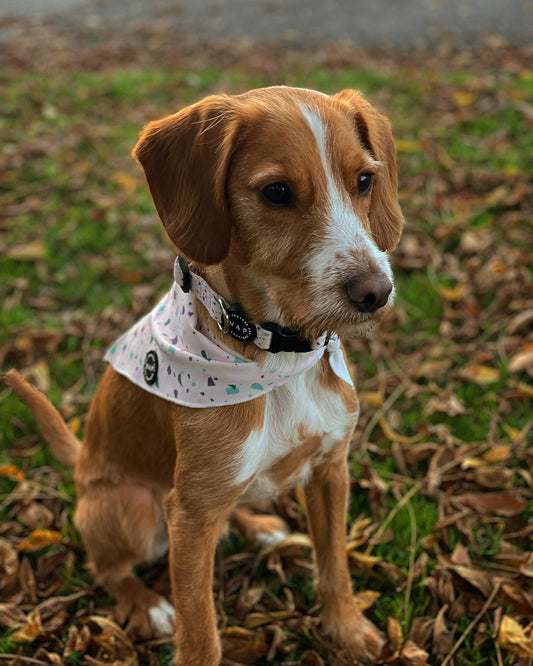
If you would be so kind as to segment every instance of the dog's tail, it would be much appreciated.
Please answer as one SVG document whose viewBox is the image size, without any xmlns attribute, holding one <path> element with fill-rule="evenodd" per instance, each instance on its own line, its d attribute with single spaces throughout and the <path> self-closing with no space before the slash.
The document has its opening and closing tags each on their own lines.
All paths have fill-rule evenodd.
<svg viewBox="0 0 533 666">
<path fill-rule="evenodd" d="M 72 434 L 61 416 L 45 395 L 28 382 L 15 370 L 10 370 L 2 378 L 5 385 L 11 388 L 17 396 L 33 413 L 45 439 L 50 446 L 53 454 L 63 465 L 73 468 L 78 458 L 82 443 Z"/>
</svg>

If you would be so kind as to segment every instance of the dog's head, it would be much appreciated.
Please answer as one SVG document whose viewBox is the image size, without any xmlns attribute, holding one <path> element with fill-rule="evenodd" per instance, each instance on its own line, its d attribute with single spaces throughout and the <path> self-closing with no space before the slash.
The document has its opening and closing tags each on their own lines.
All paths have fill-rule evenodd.
<svg viewBox="0 0 533 666">
<path fill-rule="evenodd" d="M 316 336 L 326 330 L 348 335 L 378 316 L 393 299 L 393 281 L 387 254 L 399 242 L 404 220 L 398 203 L 395 150 L 389 122 L 369 105 L 360 93 L 347 89 L 331 97 L 310 90 L 276 87 L 256 90 L 237 96 L 214 95 L 169 117 L 146 126 L 133 153 L 143 167 L 158 212 L 168 234 L 180 252 L 194 262 L 205 265 L 221 264 L 228 273 L 245 270 L 252 287 L 237 295 L 246 310 L 263 311 L 263 317 Z M 254 298 L 262 304 L 245 302 Z"/>
</svg>

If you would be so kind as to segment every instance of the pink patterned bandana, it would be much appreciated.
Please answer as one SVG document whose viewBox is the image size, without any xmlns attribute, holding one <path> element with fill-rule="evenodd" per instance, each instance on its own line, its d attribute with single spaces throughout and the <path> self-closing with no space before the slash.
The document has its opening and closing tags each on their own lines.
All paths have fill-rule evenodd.
<svg viewBox="0 0 533 666">
<path fill-rule="evenodd" d="M 280 362 L 277 369 L 269 358 L 269 364 L 262 365 L 237 354 L 214 337 L 209 330 L 203 330 L 197 316 L 195 300 L 190 293 L 184 293 L 178 284 L 174 283 L 172 287 L 155 308 L 118 339 L 106 353 L 105 358 L 117 371 L 138 386 L 162 398 L 181 405 L 200 408 L 240 403 L 256 398 L 284 384 L 315 365 L 327 350 L 331 367 L 341 379 L 352 384 L 337 337 L 333 336 L 328 344 L 310 352 L 296 354 L 291 351 L 292 359 L 289 373 L 285 372 L 287 363 Z"/>
</svg>

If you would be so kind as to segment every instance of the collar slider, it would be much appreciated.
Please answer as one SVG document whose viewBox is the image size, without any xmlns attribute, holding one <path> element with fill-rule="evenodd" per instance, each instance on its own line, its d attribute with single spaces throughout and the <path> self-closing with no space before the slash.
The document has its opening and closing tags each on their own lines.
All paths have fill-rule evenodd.
<svg viewBox="0 0 533 666">
<path fill-rule="evenodd" d="M 177 262 L 181 271 L 181 280 L 179 283 L 183 292 L 185 293 L 189 293 L 191 289 L 191 284 L 192 280 L 191 278 L 191 274 L 188 263 L 184 257 L 178 254 Z"/>
</svg>

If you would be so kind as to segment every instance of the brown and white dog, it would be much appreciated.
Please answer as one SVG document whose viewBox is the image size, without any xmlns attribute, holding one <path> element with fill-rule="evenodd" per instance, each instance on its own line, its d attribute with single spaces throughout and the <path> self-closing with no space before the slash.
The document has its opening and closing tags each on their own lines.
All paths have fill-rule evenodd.
<svg viewBox="0 0 533 666">
<path fill-rule="evenodd" d="M 324 607 L 322 629 L 353 657 L 369 661 L 381 652 L 381 634 L 354 604 L 345 547 L 345 519 L 348 494 L 347 452 L 359 409 L 354 387 L 333 371 L 327 350 L 316 364 L 276 389 L 243 403 L 199 409 L 172 403 L 143 390 L 108 366 L 89 411 L 83 445 L 72 436 L 47 399 L 11 370 L 4 380 L 34 412 L 57 458 L 74 467 L 77 497 L 75 521 L 84 541 L 94 576 L 117 600 L 117 617 L 142 637 L 175 632 L 178 666 L 215 666 L 222 659 L 212 595 L 213 561 L 216 544 L 229 517 L 250 536 L 284 533 L 285 525 L 279 518 L 254 515 L 241 504 L 304 485 L 309 528 L 315 548 L 319 595 Z M 389 308 L 394 293 L 388 255 L 400 238 L 404 221 L 398 203 L 395 151 L 389 121 L 370 106 L 359 92 L 345 90 L 331 97 L 311 90 L 272 87 L 235 96 L 215 95 L 145 128 L 133 153 L 145 171 L 155 205 L 170 239 L 192 267 L 226 303 L 239 303 L 251 322 L 275 322 L 303 339 L 319 338 L 324 332 L 350 338 L 374 324 Z M 199 303 L 200 326 L 223 346 L 267 368 L 273 363 L 289 370 L 301 357 L 292 351 L 271 352 L 228 336 Z M 146 588 L 133 573 L 133 566 L 163 553 L 168 543 L 174 604 Z"/>
</svg>

